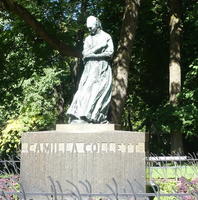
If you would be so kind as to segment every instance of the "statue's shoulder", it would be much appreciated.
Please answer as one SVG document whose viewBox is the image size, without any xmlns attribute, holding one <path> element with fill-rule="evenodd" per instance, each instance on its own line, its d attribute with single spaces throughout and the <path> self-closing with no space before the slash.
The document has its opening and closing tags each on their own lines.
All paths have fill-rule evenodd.
<svg viewBox="0 0 198 200">
<path fill-rule="evenodd" d="M 108 39 L 112 39 L 111 38 L 110 34 L 109 34 L 106 32 L 102 30 L 101 29 L 101 34 L 104 38 Z"/>
<path fill-rule="evenodd" d="M 91 36 L 89 35 L 85 37 L 84 41 L 87 41 L 91 39 Z"/>
</svg>

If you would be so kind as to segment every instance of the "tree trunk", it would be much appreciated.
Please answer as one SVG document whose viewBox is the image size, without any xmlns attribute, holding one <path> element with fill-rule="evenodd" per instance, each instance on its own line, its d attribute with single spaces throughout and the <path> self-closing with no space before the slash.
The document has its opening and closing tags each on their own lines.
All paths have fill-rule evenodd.
<svg viewBox="0 0 198 200">
<path fill-rule="evenodd" d="M 173 131 L 175 130 L 172 130 L 171 135 L 171 153 L 174 154 L 178 154 L 182 155 L 184 151 L 183 150 L 183 142 L 182 133 L 177 130 Z"/>
<path fill-rule="evenodd" d="M 115 54 L 113 61 L 113 88 L 111 106 L 111 120 L 115 123 L 120 123 L 125 101 L 126 100 L 128 84 L 128 73 L 129 67 L 131 60 L 132 47 L 134 39 L 137 23 L 138 13 L 138 9 L 140 4 L 140 0 L 125 0 L 125 5 L 126 3 L 125 9 L 121 31 L 120 39 L 118 44 L 118 48 Z"/>
<path fill-rule="evenodd" d="M 29 13 L 28 10 L 23 7 L 14 1 L 12 0 L 1 0 L 0 3 L 0 10 L 7 10 L 18 16 L 26 22 L 40 37 L 55 49 L 56 49 L 62 54 L 66 56 L 77 57 L 82 57 L 81 52 L 77 49 L 69 46 L 63 42 L 54 37 L 47 32 L 41 23 L 36 20 L 34 16 Z"/>
<path fill-rule="evenodd" d="M 175 106 L 177 105 L 177 95 L 180 93 L 181 89 L 181 67 L 180 63 L 181 57 L 181 52 L 180 48 L 181 44 L 181 40 L 180 42 L 182 28 L 181 23 L 181 4 L 180 0 L 170 0 L 170 52 L 169 73 L 169 100 L 172 105 Z M 172 130 L 171 133 L 171 152 L 174 153 L 181 153 L 183 152 L 183 148 L 182 135 L 179 130 Z"/>
</svg>

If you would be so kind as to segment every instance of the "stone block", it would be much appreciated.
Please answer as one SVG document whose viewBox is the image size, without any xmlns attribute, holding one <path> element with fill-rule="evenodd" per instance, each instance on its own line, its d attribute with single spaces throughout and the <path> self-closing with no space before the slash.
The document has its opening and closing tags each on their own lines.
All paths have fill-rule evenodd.
<svg viewBox="0 0 198 200">
<path fill-rule="evenodd" d="M 73 133 L 78 132 L 96 132 L 109 131 L 120 130 L 120 125 L 114 124 L 57 124 L 56 127 L 56 131 L 75 132 Z"/>
<path fill-rule="evenodd" d="M 129 193 L 131 192 L 130 186 L 127 180 L 131 182 L 136 192 L 145 192 L 145 133 L 114 130 L 105 130 L 101 128 L 99 132 L 99 125 L 96 125 L 95 131 L 87 129 L 86 133 L 86 126 L 79 130 L 74 128 L 69 131 L 61 130 L 59 125 L 56 131 L 51 131 L 29 132 L 23 134 L 22 139 L 21 166 L 21 181 L 26 192 L 50 192 L 51 184 L 49 178 L 50 176 L 55 183 L 56 180 L 61 186 L 64 193 L 70 190 L 74 191 L 74 187 L 69 183 L 72 183 L 76 185 L 82 193 L 86 193 L 85 188 L 80 181 L 90 183 L 93 193 L 112 193 L 107 185 L 114 187 L 116 182 L 119 194 L 125 191 Z M 58 187 L 57 182 L 54 184 Z"/>
</svg>

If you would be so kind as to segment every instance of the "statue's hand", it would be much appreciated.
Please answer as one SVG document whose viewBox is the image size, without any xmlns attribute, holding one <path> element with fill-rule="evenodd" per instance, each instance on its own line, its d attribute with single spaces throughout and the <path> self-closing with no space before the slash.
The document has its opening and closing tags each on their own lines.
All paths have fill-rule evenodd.
<svg viewBox="0 0 198 200">
<path fill-rule="evenodd" d="M 84 58 L 96 58 L 98 56 L 96 54 L 92 53 L 85 55 Z"/>
</svg>

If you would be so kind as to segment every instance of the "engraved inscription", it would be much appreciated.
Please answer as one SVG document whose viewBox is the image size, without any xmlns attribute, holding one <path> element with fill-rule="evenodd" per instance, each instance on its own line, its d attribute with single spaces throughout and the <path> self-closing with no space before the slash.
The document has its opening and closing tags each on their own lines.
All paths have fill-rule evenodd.
<svg viewBox="0 0 198 200">
<path fill-rule="evenodd" d="M 143 153 L 145 150 L 144 143 L 133 144 L 129 143 L 129 144 L 120 143 L 116 143 L 110 142 L 112 143 L 23 143 L 22 146 L 22 153 L 43 153 L 47 154 L 60 153 L 107 153 L 119 153 L 117 152 L 124 153 Z"/>
</svg>

